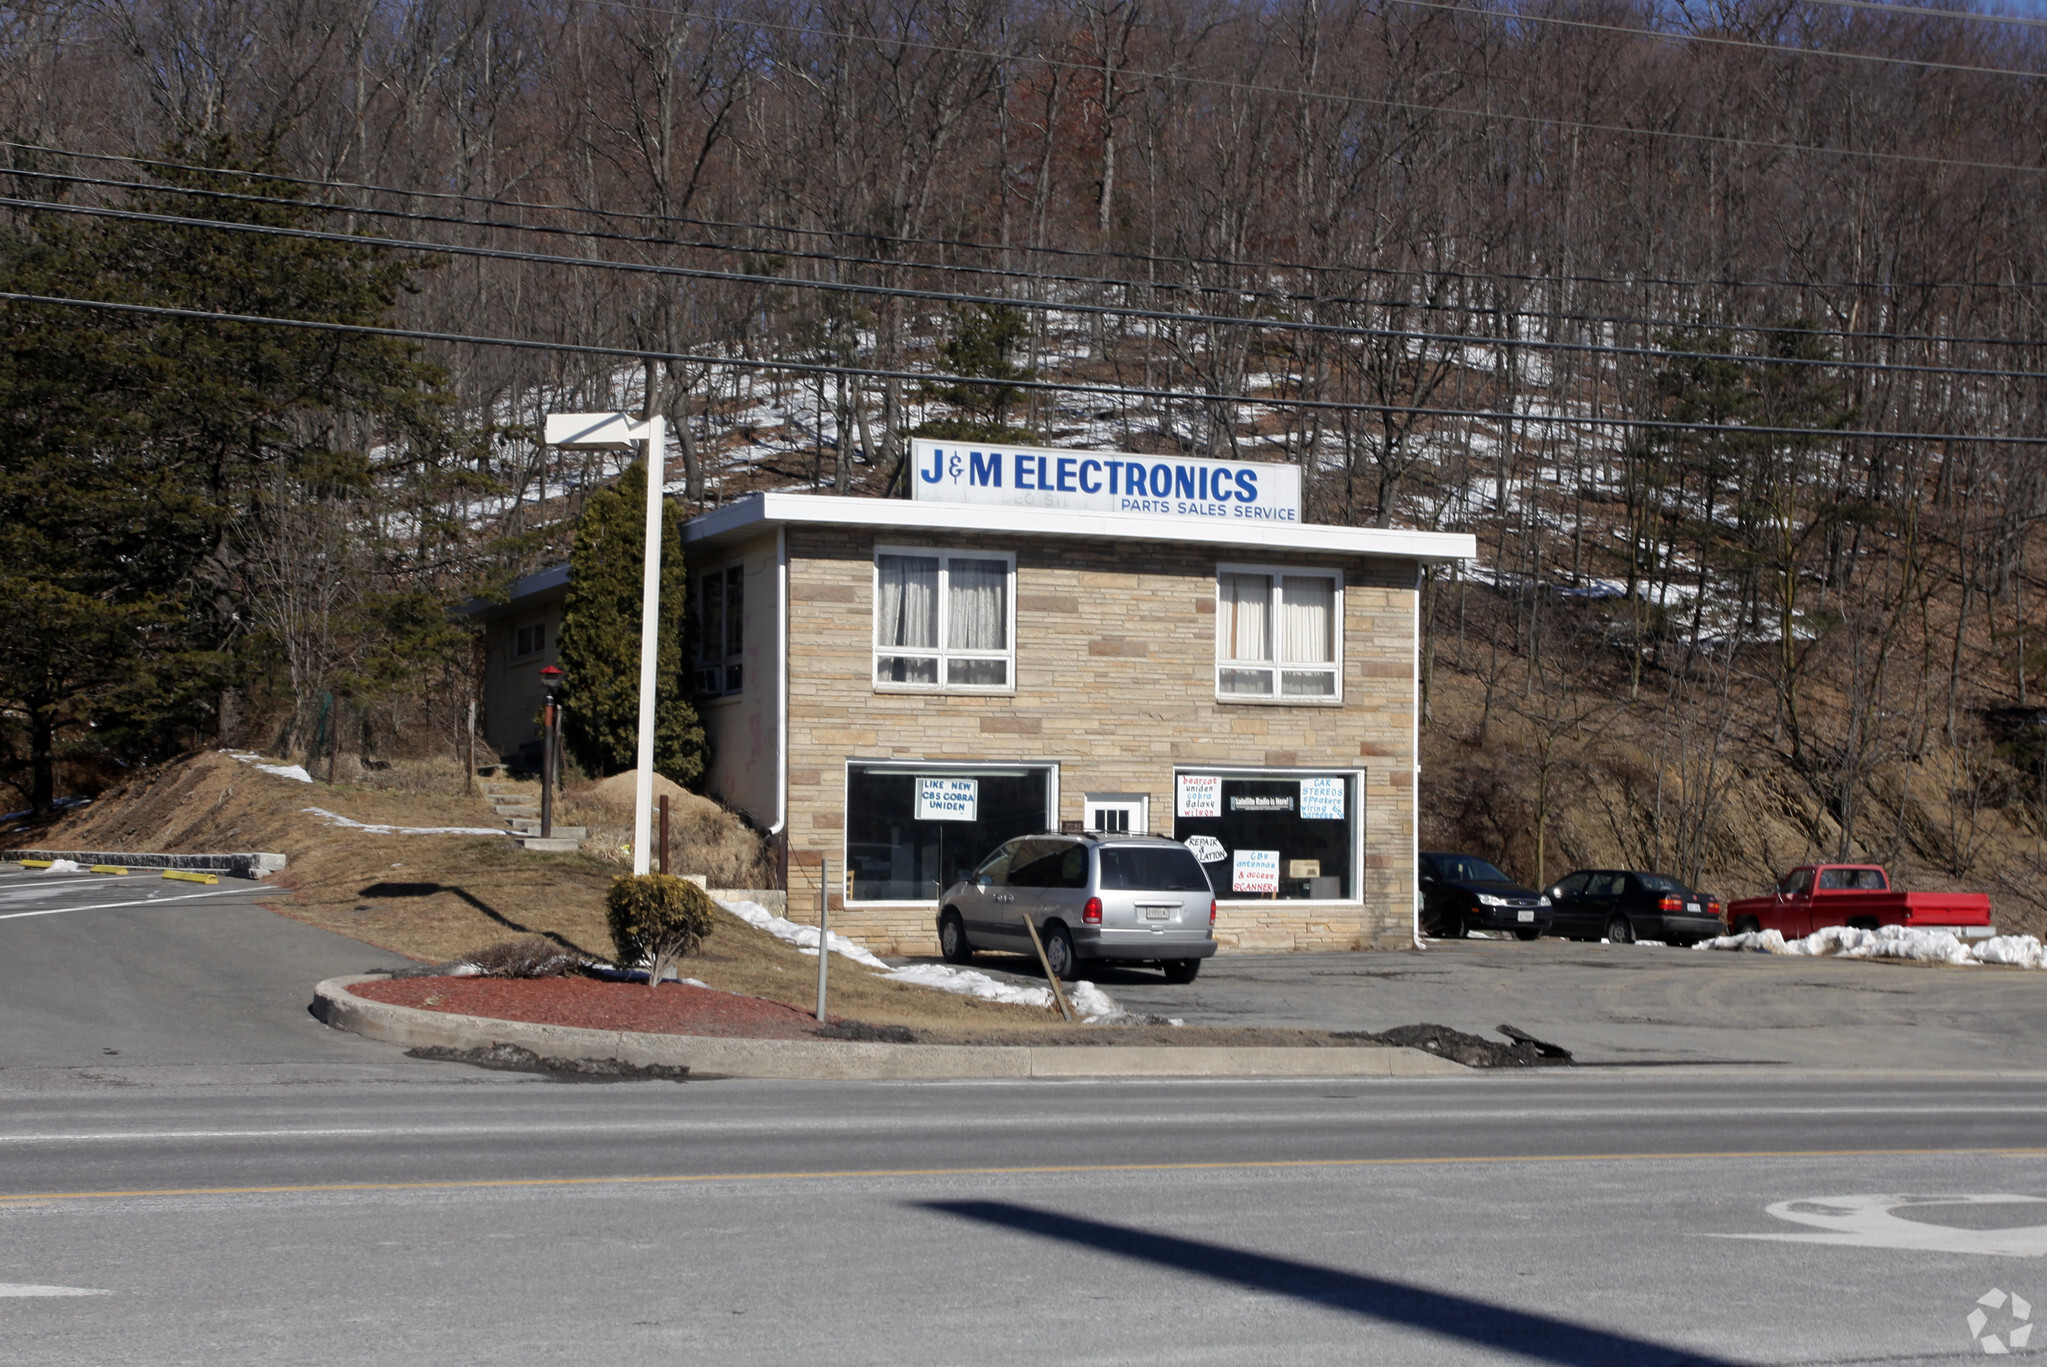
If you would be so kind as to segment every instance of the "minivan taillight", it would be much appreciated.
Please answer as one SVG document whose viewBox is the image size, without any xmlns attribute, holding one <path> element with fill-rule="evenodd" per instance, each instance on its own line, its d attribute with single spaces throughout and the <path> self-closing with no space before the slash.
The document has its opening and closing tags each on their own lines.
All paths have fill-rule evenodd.
<svg viewBox="0 0 2047 1367">
<path fill-rule="evenodd" d="M 1084 905 L 1082 913 L 1083 921 L 1088 924 L 1098 925 L 1102 922 L 1103 905 L 1100 897 L 1090 897 Z"/>
</svg>

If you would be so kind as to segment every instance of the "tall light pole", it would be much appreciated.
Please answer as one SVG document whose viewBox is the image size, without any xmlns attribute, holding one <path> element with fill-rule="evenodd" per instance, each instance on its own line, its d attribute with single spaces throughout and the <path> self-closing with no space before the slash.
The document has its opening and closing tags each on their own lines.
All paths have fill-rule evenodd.
<svg viewBox="0 0 2047 1367">
<path fill-rule="evenodd" d="M 646 875 L 650 868 L 650 833 L 652 804 L 663 486 L 665 479 L 664 419 L 658 415 L 642 419 L 625 412 L 547 414 L 544 432 L 545 443 L 572 448 L 629 449 L 644 442 L 647 469 L 635 808 L 632 847 L 634 874 Z"/>
</svg>

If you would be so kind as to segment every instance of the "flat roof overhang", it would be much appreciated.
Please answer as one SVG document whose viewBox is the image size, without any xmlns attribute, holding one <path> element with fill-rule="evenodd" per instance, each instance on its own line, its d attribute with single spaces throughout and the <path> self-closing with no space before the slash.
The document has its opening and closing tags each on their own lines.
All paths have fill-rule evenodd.
<svg viewBox="0 0 2047 1367">
<path fill-rule="evenodd" d="M 510 584 L 502 600 L 472 598 L 453 610 L 454 615 L 475 617 L 486 622 L 527 608 L 533 598 L 550 597 L 565 591 L 569 576 L 569 565 L 565 562 L 527 575 Z"/>
<path fill-rule="evenodd" d="M 888 531 L 1092 538 L 1196 545 L 1247 550 L 1285 550 L 1442 563 L 1477 558 L 1474 534 L 1345 527 L 1326 524 L 1181 520 L 1095 511 L 769 492 L 757 493 L 686 522 L 680 532 L 686 547 L 713 547 L 788 525 L 852 527 Z"/>
</svg>

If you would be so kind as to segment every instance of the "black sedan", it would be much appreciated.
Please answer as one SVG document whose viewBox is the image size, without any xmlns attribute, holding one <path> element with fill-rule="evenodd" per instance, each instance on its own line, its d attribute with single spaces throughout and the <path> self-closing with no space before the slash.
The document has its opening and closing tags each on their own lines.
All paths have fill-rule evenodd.
<svg viewBox="0 0 2047 1367">
<path fill-rule="evenodd" d="M 1684 946 L 1725 933 L 1721 902 L 1715 897 L 1697 892 L 1665 875 L 1634 870 L 1577 870 L 1555 884 L 1548 893 L 1554 906 L 1551 933 L 1575 939 L 1605 939 L 1615 943 L 1629 943 L 1642 938 Z"/>
<path fill-rule="evenodd" d="M 1551 924 L 1550 898 L 1519 885 L 1487 861 L 1474 856 L 1449 853 L 1425 853 L 1420 856 L 1419 880 L 1422 896 L 1422 920 L 1425 933 L 1438 937 L 1463 938 L 1472 931 L 1511 932 L 1524 941 L 1537 939 Z"/>
</svg>

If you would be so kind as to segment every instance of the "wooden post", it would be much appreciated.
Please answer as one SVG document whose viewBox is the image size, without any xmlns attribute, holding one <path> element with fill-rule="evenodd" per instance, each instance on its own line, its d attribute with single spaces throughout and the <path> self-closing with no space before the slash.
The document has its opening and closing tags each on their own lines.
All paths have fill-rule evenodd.
<svg viewBox="0 0 2047 1367">
<path fill-rule="evenodd" d="M 543 717 L 543 744 L 541 786 L 540 838 L 551 838 L 553 819 L 554 774 L 556 755 L 554 740 L 556 725 L 556 705 L 550 700 L 545 707 Z"/>
<path fill-rule="evenodd" d="M 1060 982 L 1049 966 L 1042 942 L 1029 913 L 1022 913 L 1024 923 L 1063 1019 L 1070 1023 L 1074 1016 L 1062 990 Z"/>
<path fill-rule="evenodd" d="M 659 872 L 664 875 L 670 874 L 670 845 L 669 796 L 664 793 L 658 797 L 659 827 Z"/>
</svg>

